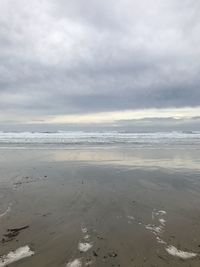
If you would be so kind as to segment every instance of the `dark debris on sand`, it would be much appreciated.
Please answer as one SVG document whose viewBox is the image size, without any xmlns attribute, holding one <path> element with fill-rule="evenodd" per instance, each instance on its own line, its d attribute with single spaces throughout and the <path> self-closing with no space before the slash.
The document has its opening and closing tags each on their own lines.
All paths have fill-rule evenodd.
<svg viewBox="0 0 200 267">
<path fill-rule="evenodd" d="M 26 176 L 19 179 L 15 182 L 13 184 L 15 188 L 17 188 L 23 185 L 24 184 L 26 184 L 38 182 L 44 180 L 45 180 L 49 177 L 46 175 L 42 176 L 44 177 L 36 177 Z"/>
<path fill-rule="evenodd" d="M 4 234 L 2 239 L 1 242 L 3 243 L 8 242 L 13 240 L 18 236 L 21 231 L 26 229 L 29 228 L 29 225 L 27 225 L 22 227 L 16 228 L 9 228 L 7 229 L 7 233 Z"/>
</svg>

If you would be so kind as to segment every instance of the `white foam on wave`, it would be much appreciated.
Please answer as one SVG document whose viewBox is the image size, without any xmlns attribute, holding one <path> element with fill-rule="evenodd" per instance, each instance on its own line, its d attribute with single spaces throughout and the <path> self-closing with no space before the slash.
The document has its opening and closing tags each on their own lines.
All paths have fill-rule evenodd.
<svg viewBox="0 0 200 267">
<path fill-rule="evenodd" d="M 93 245 L 90 243 L 82 242 L 84 243 L 80 242 L 79 241 L 78 248 L 80 252 L 85 252 L 92 248 Z"/>
<path fill-rule="evenodd" d="M 170 255 L 178 257 L 183 259 L 187 259 L 192 258 L 197 256 L 197 254 L 192 252 L 190 252 L 182 251 L 178 249 L 174 246 L 170 245 L 171 246 L 166 247 L 166 250 Z"/>
<path fill-rule="evenodd" d="M 64 132 L 53 132 L 49 133 L 35 132 L 0 132 L 0 144 L 4 145 L 9 144 L 66 144 L 122 144 L 122 143 L 129 144 L 138 144 L 147 146 L 147 144 L 151 145 L 158 144 L 164 144 L 162 145 L 171 144 L 195 144 L 193 143 L 200 144 L 200 132 L 190 133 L 176 132 L 172 132 L 140 133 L 125 133 L 115 131 L 99 132 L 84 132 L 78 131 L 68 132 L 62 131 Z"/>
<path fill-rule="evenodd" d="M 9 252 L 8 254 L 0 257 L 0 267 L 3 267 L 20 260 L 27 257 L 32 256 L 34 253 L 35 252 L 31 250 L 29 246 L 24 246 L 19 248 L 14 251 Z"/>
<path fill-rule="evenodd" d="M 81 267 L 82 265 L 81 260 L 80 259 L 76 259 L 72 261 L 68 263 L 67 263 L 66 267 Z"/>
</svg>

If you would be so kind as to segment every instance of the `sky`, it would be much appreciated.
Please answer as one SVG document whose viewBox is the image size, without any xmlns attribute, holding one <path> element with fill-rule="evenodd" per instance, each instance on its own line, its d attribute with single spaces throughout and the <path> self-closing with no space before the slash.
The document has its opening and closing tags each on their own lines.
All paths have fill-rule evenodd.
<svg viewBox="0 0 200 267">
<path fill-rule="evenodd" d="M 36 0 L 32 1 L 22 0 L 0 0 L 0 130 L 34 130 L 85 129 L 123 129 L 133 131 L 166 130 L 200 130 L 200 2 L 195 0 L 104 0 Z"/>
</svg>

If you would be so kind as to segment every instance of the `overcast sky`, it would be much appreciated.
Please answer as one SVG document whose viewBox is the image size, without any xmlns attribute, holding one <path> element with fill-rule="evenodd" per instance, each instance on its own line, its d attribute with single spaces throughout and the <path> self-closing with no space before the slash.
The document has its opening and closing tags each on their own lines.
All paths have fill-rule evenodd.
<svg viewBox="0 0 200 267">
<path fill-rule="evenodd" d="M 18 124 L 24 125 L 37 124 L 50 124 L 54 125 L 80 123 L 118 123 L 124 121 L 138 119 L 142 121 L 146 118 L 162 118 L 191 120 L 194 125 L 199 124 L 200 97 L 200 1 L 193 0 L 68 0 L 0 0 L 0 126 L 13 125 L 12 130 Z"/>
</svg>

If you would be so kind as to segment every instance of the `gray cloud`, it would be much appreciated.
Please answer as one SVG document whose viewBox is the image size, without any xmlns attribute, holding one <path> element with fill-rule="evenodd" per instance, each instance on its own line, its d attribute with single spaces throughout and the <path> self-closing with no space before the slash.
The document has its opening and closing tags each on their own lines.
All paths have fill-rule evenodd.
<svg viewBox="0 0 200 267">
<path fill-rule="evenodd" d="M 93 112 L 158 107 L 171 107 L 196 106 L 200 105 L 199 75 L 200 71 L 200 2 L 192 0 L 147 0 L 123 0 L 115 1 L 75 0 L 71 1 L 41 0 L 30 1 L 22 0 L 2 0 L 0 6 L 0 107 L 5 114 L 5 120 L 8 113 L 14 116 L 26 115 L 37 116 Z"/>
</svg>

